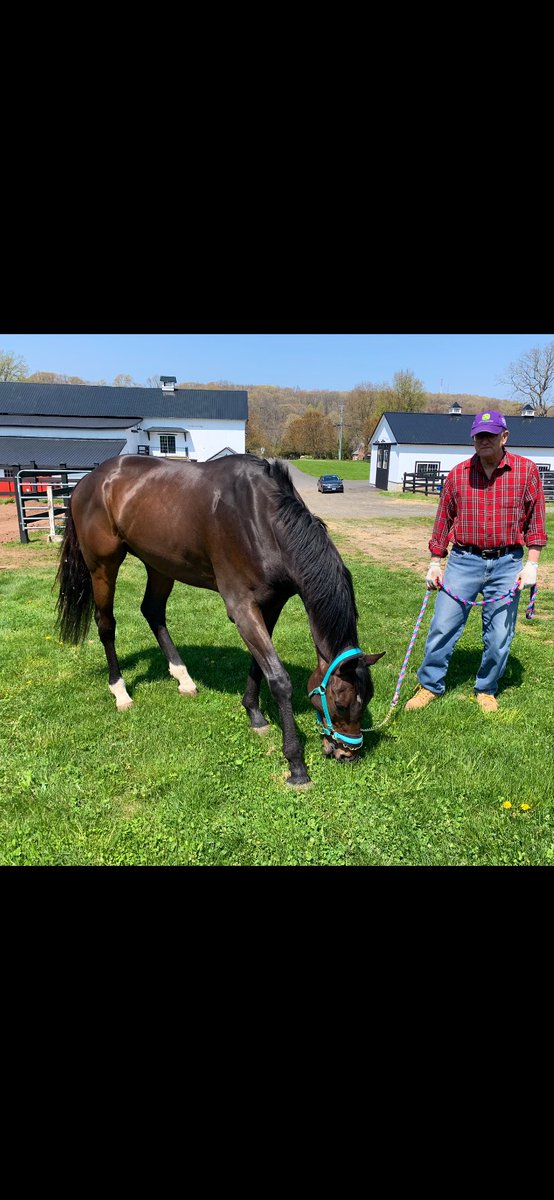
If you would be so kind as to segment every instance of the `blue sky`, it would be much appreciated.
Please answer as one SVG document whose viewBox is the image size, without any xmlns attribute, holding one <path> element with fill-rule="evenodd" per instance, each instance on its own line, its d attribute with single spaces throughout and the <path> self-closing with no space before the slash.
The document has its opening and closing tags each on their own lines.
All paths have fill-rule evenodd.
<svg viewBox="0 0 554 1200">
<path fill-rule="evenodd" d="M 265 384 L 306 389 L 350 390 L 359 383 L 390 384 L 396 371 L 411 370 L 429 392 L 465 393 L 509 400 L 509 390 L 498 381 L 509 365 L 528 350 L 554 341 L 554 334 L 345 334 L 273 334 L 145 334 L 51 334 L 0 334 L 0 350 L 24 358 L 30 373 L 45 371 L 78 376 L 89 382 L 112 382 L 117 374 L 130 375 L 139 386 L 155 375 L 176 375 L 178 382 L 206 383 L 224 381 L 244 385 Z"/>
</svg>

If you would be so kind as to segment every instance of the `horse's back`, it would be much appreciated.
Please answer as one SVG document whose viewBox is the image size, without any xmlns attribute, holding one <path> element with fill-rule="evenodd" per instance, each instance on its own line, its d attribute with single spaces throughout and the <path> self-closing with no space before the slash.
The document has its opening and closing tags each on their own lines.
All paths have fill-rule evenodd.
<svg viewBox="0 0 554 1200">
<path fill-rule="evenodd" d="M 228 564 L 240 574 L 250 577 L 252 570 L 266 574 L 280 554 L 275 541 L 274 530 L 279 501 L 283 488 L 293 488 L 285 466 L 274 471 L 274 465 L 250 455 L 234 455 L 204 463 L 193 463 L 162 458 L 129 455 L 108 459 L 79 483 L 73 494 L 72 509 L 80 541 L 88 547 L 91 557 L 114 552 L 116 538 L 146 563 L 185 582 L 195 582 L 202 586 L 214 587 L 226 575 Z"/>
<path fill-rule="evenodd" d="M 148 456 L 124 455 L 107 460 L 79 482 L 74 492 L 74 504 L 80 507 L 98 502 L 107 507 L 113 515 L 132 498 L 137 503 L 140 496 L 147 495 L 149 504 L 180 503 L 191 497 L 198 512 L 206 505 L 209 511 L 215 511 L 221 500 L 241 506 L 241 497 L 245 496 L 244 507 L 248 508 L 252 494 L 269 499 L 279 494 L 284 487 L 293 488 L 286 467 L 282 464 L 272 464 L 255 456 L 236 454 L 202 463 Z"/>
</svg>

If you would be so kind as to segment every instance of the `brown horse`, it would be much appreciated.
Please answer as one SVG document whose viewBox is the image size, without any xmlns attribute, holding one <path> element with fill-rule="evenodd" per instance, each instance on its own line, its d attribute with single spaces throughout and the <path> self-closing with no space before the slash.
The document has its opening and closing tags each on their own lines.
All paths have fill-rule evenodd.
<svg viewBox="0 0 554 1200">
<path fill-rule="evenodd" d="M 82 478 L 73 491 L 58 568 L 58 623 L 62 639 L 75 644 L 85 639 L 93 611 L 108 662 L 110 687 L 120 711 L 133 704 L 123 681 L 115 649 L 114 592 L 119 569 L 128 551 L 145 563 L 148 579 L 141 609 L 168 662 L 170 674 L 179 681 L 179 692 L 192 696 L 198 692 L 166 628 L 166 604 L 175 580 L 219 592 L 233 621 L 253 657 L 242 702 L 255 732 L 269 728 L 258 702 L 262 673 L 278 706 L 283 733 L 283 752 L 291 768 L 288 783 L 297 787 L 310 782 L 293 718 L 291 681 L 273 646 L 271 635 L 285 602 L 299 593 L 307 612 L 318 663 L 307 685 L 322 733 L 324 754 L 341 762 L 357 760 L 362 744 L 361 719 L 374 690 L 369 669 L 383 654 L 365 654 L 358 648 L 357 613 L 351 576 L 321 520 L 310 513 L 295 489 L 285 464 L 248 455 L 236 455 L 200 464 L 137 456 L 113 457 Z"/>
</svg>

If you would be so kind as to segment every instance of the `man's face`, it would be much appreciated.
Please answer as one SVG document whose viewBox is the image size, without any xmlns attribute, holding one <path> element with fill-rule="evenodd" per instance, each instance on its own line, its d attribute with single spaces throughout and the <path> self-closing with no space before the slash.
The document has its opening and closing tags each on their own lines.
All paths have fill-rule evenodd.
<svg viewBox="0 0 554 1200">
<path fill-rule="evenodd" d="M 490 432 L 481 432 L 473 436 L 473 440 L 475 451 L 481 461 L 488 465 L 491 463 L 498 463 L 503 455 L 503 449 L 508 437 L 508 431 L 504 430 L 497 434 Z"/>
</svg>

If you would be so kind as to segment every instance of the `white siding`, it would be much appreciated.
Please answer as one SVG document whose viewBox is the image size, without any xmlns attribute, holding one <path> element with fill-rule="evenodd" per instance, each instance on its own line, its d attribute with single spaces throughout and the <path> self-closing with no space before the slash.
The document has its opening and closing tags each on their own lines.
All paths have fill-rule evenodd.
<svg viewBox="0 0 554 1200">
<path fill-rule="evenodd" d="M 65 439 L 127 439 L 123 454 L 137 454 L 139 445 L 148 445 L 151 456 L 160 455 L 160 434 L 165 429 L 174 434 L 176 441 L 175 457 L 186 457 L 188 447 L 188 457 L 202 463 L 227 446 L 237 453 L 245 453 L 245 421 L 210 420 L 197 418 L 144 418 L 141 422 L 141 428 L 133 433 L 134 427 L 124 428 L 83 428 L 67 426 L 55 427 L 33 426 L 30 422 L 20 425 L 0 426 L 0 436 L 17 436 Z M 183 432 L 174 432 L 181 427 Z"/>
<path fill-rule="evenodd" d="M 375 476 L 377 463 L 376 442 L 388 443 L 390 447 L 388 490 L 402 490 L 404 472 L 414 473 L 418 462 L 431 462 L 440 464 L 439 473 L 446 473 L 459 463 L 471 457 L 474 451 L 471 442 L 466 446 L 452 446 L 423 443 L 417 446 L 395 443 L 392 432 L 386 418 L 383 417 L 376 429 L 372 441 L 372 449 L 370 469 L 369 484 L 375 486 Z M 554 469 L 554 445 L 553 450 L 514 446 L 508 442 L 507 448 L 510 452 L 529 458 L 538 465 L 545 464 Z"/>
</svg>

